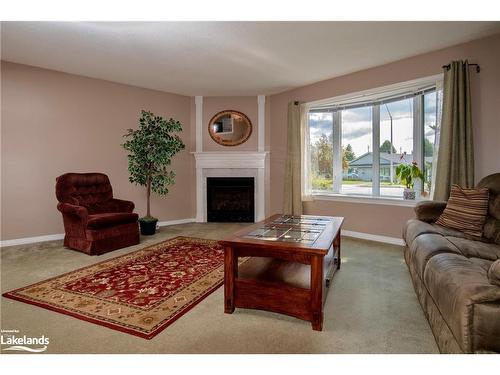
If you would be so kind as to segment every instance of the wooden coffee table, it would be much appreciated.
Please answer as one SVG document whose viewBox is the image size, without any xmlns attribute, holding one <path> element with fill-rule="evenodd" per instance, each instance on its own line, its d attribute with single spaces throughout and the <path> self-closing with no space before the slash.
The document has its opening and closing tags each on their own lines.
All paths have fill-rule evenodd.
<svg viewBox="0 0 500 375">
<path fill-rule="evenodd" d="M 344 218 L 338 217 L 304 215 L 300 216 L 291 216 L 276 215 L 237 232 L 230 237 L 219 242 L 225 249 L 225 313 L 232 313 L 236 307 L 266 310 L 289 315 L 311 322 L 313 330 L 322 330 L 323 310 L 327 289 L 336 270 L 340 269 L 341 259 L 341 228 Z M 251 257 L 238 267 L 239 257 Z"/>
</svg>

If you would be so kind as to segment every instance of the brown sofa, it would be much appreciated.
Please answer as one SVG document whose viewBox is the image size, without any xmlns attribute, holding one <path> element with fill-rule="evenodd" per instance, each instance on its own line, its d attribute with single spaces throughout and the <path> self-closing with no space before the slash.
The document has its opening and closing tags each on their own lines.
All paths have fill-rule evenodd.
<svg viewBox="0 0 500 375">
<path fill-rule="evenodd" d="M 129 201 L 114 199 L 111 185 L 107 175 L 99 173 L 66 173 L 56 178 L 56 195 L 59 202 L 57 208 L 62 213 L 65 231 L 64 246 L 81 251 L 91 255 L 100 254 L 120 248 L 138 244 L 140 239 L 138 224 L 138 215 L 132 212 L 134 208 L 134 203 Z"/>
<path fill-rule="evenodd" d="M 476 240 L 466 237 L 463 233 L 437 225 L 435 222 L 446 206 L 446 202 L 419 202 L 415 208 L 416 218 L 408 221 L 403 230 L 403 238 L 406 243 L 404 254 L 416 293 L 435 337 L 438 347 L 442 353 L 477 353 L 500 352 L 500 191 L 500 172 L 484 178 L 479 182 L 478 187 L 488 187 L 490 192 L 488 216 L 484 227 L 482 240 Z"/>
</svg>

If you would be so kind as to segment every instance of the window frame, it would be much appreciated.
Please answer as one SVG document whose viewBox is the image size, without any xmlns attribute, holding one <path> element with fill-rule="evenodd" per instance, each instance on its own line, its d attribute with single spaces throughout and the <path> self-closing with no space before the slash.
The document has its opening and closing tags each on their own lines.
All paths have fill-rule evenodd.
<svg viewBox="0 0 500 375">
<path fill-rule="evenodd" d="M 420 167 L 424 167 L 424 140 L 425 116 L 424 97 L 426 93 L 441 90 L 443 81 L 443 73 L 432 76 L 352 93 L 322 100 L 306 103 L 307 113 L 307 132 L 309 132 L 309 113 L 320 112 L 331 112 L 333 116 L 332 132 L 333 136 L 333 150 L 340 150 L 333 153 L 333 183 L 332 190 L 313 190 L 309 188 L 304 196 L 310 196 L 312 200 L 325 200 L 346 201 L 362 203 L 392 204 L 406 206 L 414 206 L 418 200 L 414 201 L 405 200 L 401 197 L 392 197 L 380 195 L 380 106 L 385 101 L 394 101 L 413 97 L 413 161 L 417 162 Z M 342 177 L 343 172 L 342 167 L 342 110 L 353 108 L 372 106 L 372 195 L 341 193 Z M 415 184 L 415 190 L 420 191 L 423 183 L 418 179 Z M 309 170 L 304 172 L 304 181 L 309 174 Z M 307 181 L 303 189 L 307 189 Z M 307 146 L 307 153 L 311 152 Z M 310 155 L 306 155 L 308 160 Z"/>
</svg>

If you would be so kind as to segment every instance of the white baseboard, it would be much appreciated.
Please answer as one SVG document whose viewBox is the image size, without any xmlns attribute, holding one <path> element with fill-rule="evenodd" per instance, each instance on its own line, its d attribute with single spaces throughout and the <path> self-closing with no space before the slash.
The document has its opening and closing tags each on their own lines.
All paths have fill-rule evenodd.
<svg viewBox="0 0 500 375">
<path fill-rule="evenodd" d="M 51 241 L 56 240 L 60 240 L 64 238 L 64 234 L 51 234 L 53 235 L 48 235 L 32 237 L 21 238 L 17 239 L 5 240 L 0 241 L 0 247 L 14 246 L 16 245 L 29 244 L 33 243 Z"/>
<path fill-rule="evenodd" d="M 391 244 L 403 246 L 406 245 L 402 239 L 393 237 L 371 234 L 346 230 L 342 230 L 342 235 L 348 237 L 356 238 Z M 60 240 L 64 238 L 64 234 L 51 234 L 53 235 L 48 235 L 15 239 L 0 241 L 0 247 L 4 247 L 50 241 L 56 240 Z M 161 227 L 175 225 L 197 222 L 195 218 L 186 218 L 188 219 L 183 219 L 164 221 L 158 222 L 157 225 Z"/>
<path fill-rule="evenodd" d="M 393 237 L 378 235 L 371 234 L 359 232 L 344 230 L 342 230 L 341 233 L 343 236 L 362 239 L 391 244 L 397 245 L 404 246 L 405 244 L 403 239 Z"/>
<path fill-rule="evenodd" d="M 186 218 L 188 219 L 183 219 L 166 221 L 162 221 L 157 223 L 157 225 L 161 227 L 164 226 L 168 226 L 181 224 L 192 223 L 196 222 L 196 219 L 194 218 Z"/>
<path fill-rule="evenodd" d="M 53 235 L 48 235 L 32 237 L 21 238 L 17 239 L 5 240 L 0 241 L 0 247 L 4 247 L 42 242 L 57 240 L 60 240 L 64 238 L 64 234 L 51 234 Z M 190 218 L 186 219 L 183 219 L 166 221 L 162 221 L 157 223 L 160 227 L 174 225 L 189 223 L 195 222 L 195 218 Z"/>
</svg>

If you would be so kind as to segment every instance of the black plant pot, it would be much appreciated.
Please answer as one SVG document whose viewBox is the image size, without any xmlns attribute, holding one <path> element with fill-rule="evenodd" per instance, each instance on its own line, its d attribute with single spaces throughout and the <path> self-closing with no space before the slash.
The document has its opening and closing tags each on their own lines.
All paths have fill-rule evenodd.
<svg viewBox="0 0 500 375">
<path fill-rule="evenodd" d="M 143 235 L 154 235 L 156 230 L 157 219 L 151 220 L 147 220 L 139 219 L 139 223 L 142 236 Z"/>
</svg>

